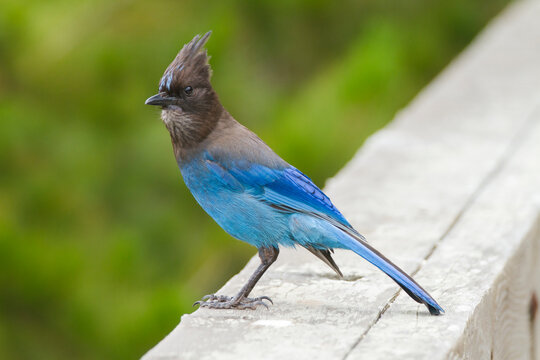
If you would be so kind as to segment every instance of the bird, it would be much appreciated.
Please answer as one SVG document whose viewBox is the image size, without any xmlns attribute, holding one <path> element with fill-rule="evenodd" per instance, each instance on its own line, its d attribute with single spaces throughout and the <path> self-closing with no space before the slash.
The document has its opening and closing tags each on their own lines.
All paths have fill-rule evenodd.
<svg viewBox="0 0 540 360">
<path fill-rule="evenodd" d="M 176 161 L 186 185 L 199 205 L 230 235 L 257 248 L 261 262 L 247 282 L 235 296 L 209 294 L 195 303 L 201 307 L 213 309 L 255 309 L 259 306 L 273 303 L 268 296 L 248 297 L 255 285 L 277 258 L 281 247 L 304 247 L 342 277 L 342 273 L 332 257 L 334 249 L 351 250 L 384 272 L 392 279 L 416 302 L 424 304 L 432 315 L 440 315 L 445 311 L 416 281 L 372 246 L 366 240 L 348 221 L 314 182 L 299 170 L 285 161 L 254 133 L 241 124 L 224 108 L 210 82 L 211 69 L 205 45 L 211 35 L 211 30 L 202 36 L 198 34 L 184 46 L 166 69 L 159 83 L 158 93 L 148 98 L 144 104 L 161 107 L 161 120 L 169 132 Z"/>
</svg>

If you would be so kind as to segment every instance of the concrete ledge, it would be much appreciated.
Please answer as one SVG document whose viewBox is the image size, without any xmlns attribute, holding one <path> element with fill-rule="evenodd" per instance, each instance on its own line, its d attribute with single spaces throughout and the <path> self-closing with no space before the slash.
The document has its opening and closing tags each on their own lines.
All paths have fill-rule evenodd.
<svg viewBox="0 0 540 360">
<path fill-rule="evenodd" d="M 341 359 L 515 359 L 540 357 L 540 330 L 535 316 L 540 279 L 540 22 L 540 1 L 530 0 L 514 3 L 452 64 L 383 130 L 372 136 L 354 158 L 326 187 L 327 193 L 350 221 L 374 245 L 413 276 L 446 309 L 446 316 L 430 317 L 425 307 L 413 301 L 389 278 L 353 253 L 337 251 L 334 258 L 346 276 L 340 280 L 322 263 L 305 250 L 283 250 L 278 260 L 254 289 L 253 296 L 268 295 L 276 302 L 269 310 L 244 311 L 203 309 L 182 317 L 180 324 L 143 359 Z M 245 282 L 258 263 L 256 257 L 217 293 L 234 294 Z"/>
</svg>

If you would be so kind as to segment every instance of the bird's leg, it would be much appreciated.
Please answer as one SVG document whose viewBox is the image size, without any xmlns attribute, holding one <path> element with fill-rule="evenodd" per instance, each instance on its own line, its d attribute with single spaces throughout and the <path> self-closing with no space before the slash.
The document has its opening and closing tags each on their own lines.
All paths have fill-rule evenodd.
<svg viewBox="0 0 540 360">
<path fill-rule="evenodd" d="M 248 296 L 256 284 L 268 268 L 274 263 L 278 256 L 280 250 L 276 247 L 271 246 L 269 247 L 263 247 L 259 248 L 259 256 L 261 260 L 261 264 L 257 268 L 248 281 L 234 297 L 230 297 L 221 295 L 206 295 L 201 301 L 197 301 L 194 305 L 199 305 L 202 307 L 218 309 L 255 309 L 258 305 L 262 305 L 268 307 L 263 301 L 264 300 L 272 301 L 269 297 L 265 296 L 254 298 L 248 298 Z"/>
</svg>

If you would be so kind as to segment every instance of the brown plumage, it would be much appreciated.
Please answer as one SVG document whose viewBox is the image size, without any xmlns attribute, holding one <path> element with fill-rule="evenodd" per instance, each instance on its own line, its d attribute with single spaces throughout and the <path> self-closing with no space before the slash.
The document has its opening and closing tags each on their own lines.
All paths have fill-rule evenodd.
<svg viewBox="0 0 540 360">
<path fill-rule="evenodd" d="M 225 111 L 210 83 L 211 69 L 208 62 L 209 58 L 206 51 L 203 47 L 212 32 L 208 32 L 202 37 L 196 36 L 192 41 L 185 45 L 165 71 L 159 86 L 159 93 L 147 104 L 155 104 L 168 105 L 163 108 L 162 119 L 170 133 L 175 151 L 191 148 L 201 142 L 210 134 Z"/>
<path fill-rule="evenodd" d="M 211 68 L 208 62 L 209 58 L 206 51 L 203 47 L 212 33 L 208 32 L 202 37 L 196 35 L 191 42 L 183 46 L 178 54 L 165 71 L 160 83 L 159 91 L 173 95 L 181 95 L 186 83 L 192 84 L 192 87 L 204 85 L 205 86 L 210 85 Z"/>
</svg>

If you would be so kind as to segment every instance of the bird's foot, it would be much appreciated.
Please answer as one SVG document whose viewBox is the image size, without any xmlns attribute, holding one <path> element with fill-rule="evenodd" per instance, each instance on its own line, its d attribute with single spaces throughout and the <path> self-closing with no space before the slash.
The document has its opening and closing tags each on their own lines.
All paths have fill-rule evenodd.
<svg viewBox="0 0 540 360">
<path fill-rule="evenodd" d="M 273 304 L 273 301 L 269 297 L 265 296 L 254 298 L 242 298 L 237 300 L 233 297 L 226 296 L 222 295 L 217 295 L 211 294 L 203 297 L 201 300 L 194 303 L 193 306 L 198 305 L 202 307 L 214 309 L 250 309 L 254 310 L 260 305 L 264 305 L 268 310 L 268 305 L 262 300 L 267 300 Z"/>
</svg>

